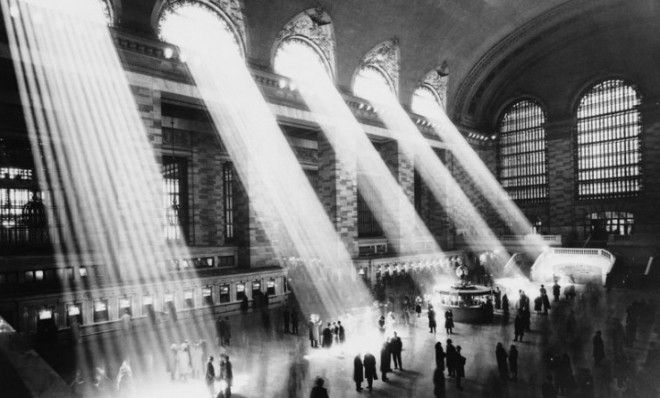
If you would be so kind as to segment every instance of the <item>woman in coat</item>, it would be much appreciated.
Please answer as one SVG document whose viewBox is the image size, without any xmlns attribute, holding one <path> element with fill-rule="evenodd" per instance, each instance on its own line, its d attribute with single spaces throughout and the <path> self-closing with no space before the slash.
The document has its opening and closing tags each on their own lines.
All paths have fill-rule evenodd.
<svg viewBox="0 0 660 398">
<path fill-rule="evenodd" d="M 364 378 L 363 363 L 360 357 L 360 355 L 357 355 L 354 360 L 354 372 L 353 377 L 356 387 L 356 391 L 360 392 L 361 391 L 362 391 L 361 383 L 363 382 Z"/>
<path fill-rule="evenodd" d="M 368 386 L 369 391 L 372 391 L 372 386 L 373 380 L 378 380 L 376 369 L 376 361 L 375 356 L 367 352 L 364 356 L 363 362 L 364 372 L 364 376 L 367 380 Z"/>
<path fill-rule="evenodd" d="M 391 363 L 391 356 L 390 351 L 389 342 L 383 343 L 380 356 L 380 370 L 382 374 L 382 379 L 385 383 L 389 380 L 387 377 L 387 373 L 392 371 L 390 363 Z"/>
</svg>

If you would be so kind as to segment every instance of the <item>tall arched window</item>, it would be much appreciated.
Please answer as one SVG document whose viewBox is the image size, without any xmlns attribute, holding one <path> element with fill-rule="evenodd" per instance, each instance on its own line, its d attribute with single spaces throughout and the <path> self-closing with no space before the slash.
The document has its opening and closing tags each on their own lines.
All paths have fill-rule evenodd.
<svg viewBox="0 0 660 398">
<path fill-rule="evenodd" d="M 377 67 L 372 65 L 366 65 L 361 67 L 355 76 L 353 84 L 353 93 L 357 96 L 366 99 L 370 101 L 379 99 L 384 95 L 390 95 L 395 92 L 390 78 L 386 75 L 384 71 Z"/>
<path fill-rule="evenodd" d="M 545 128 L 545 115 L 543 109 L 536 103 L 530 100 L 521 100 L 508 107 L 504 112 L 499 124 L 499 176 L 502 185 L 514 200 L 539 200 L 547 197 L 546 151 Z"/>
<path fill-rule="evenodd" d="M 212 31 L 220 34 L 224 37 L 209 37 L 208 40 L 218 43 L 218 47 L 226 43 L 228 48 L 232 48 L 242 55 L 244 54 L 242 45 L 237 33 L 232 27 L 231 23 L 218 11 L 205 4 L 197 2 L 176 2 L 164 9 L 159 20 L 159 35 L 162 40 L 177 44 L 180 43 L 183 37 L 187 37 L 194 31 L 192 27 L 199 26 L 212 27 Z"/>
<path fill-rule="evenodd" d="M 619 79 L 602 81 L 590 88 L 580 101 L 577 112 L 577 188 L 578 196 L 584 199 L 623 196 L 637 193 L 642 189 L 641 172 L 641 147 L 640 136 L 642 131 L 641 116 L 638 108 L 642 99 L 634 87 Z"/>
<path fill-rule="evenodd" d="M 411 108 L 412 112 L 431 119 L 437 119 L 440 114 L 444 112 L 444 106 L 441 102 L 440 98 L 435 90 L 431 87 L 425 84 L 420 86 L 414 91 L 411 102 Z"/>
<path fill-rule="evenodd" d="M 328 62 L 320 51 L 315 48 L 313 43 L 301 37 L 293 36 L 282 40 L 276 50 L 273 63 L 273 68 L 276 73 L 291 78 L 298 75 L 303 69 L 309 72 L 317 73 L 319 71 L 323 71 L 332 77 L 331 69 Z"/>
</svg>

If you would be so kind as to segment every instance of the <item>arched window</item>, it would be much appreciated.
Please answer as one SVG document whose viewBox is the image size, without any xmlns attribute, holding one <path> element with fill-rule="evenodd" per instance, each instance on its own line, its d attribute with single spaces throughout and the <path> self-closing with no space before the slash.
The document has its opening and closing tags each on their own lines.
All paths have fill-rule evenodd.
<svg viewBox="0 0 660 398">
<path fill-rule="evenodd" d="M 291 78 L 297 76 L 299 71 L 316 73 L 323 71 L 332 77 L 331 69 L 328 62 L 320 51 L 309 41 L 302 37 L 291 36 L 281 41 L 276 49 L 273 64 L 273 68 L 276 73 Z"/>
<path fill-rule="evenodd" d="M 379 99 L 384 95 L 392 95 L 394 91 L 391 81 L 381 69 L 372 65 L 366 65 L 361 67 L 357 74 L 355 76 L 353 84 L 353 91 L 354 95 L 366 99 L 370 101 Z"/>
<path fill-rule="evenodd" d="M 440 98 L 435 90 L 431 87 L 425 84 L 420 86 L 414 91 L 411 102 L 411 108 L 412 112 L 430 119 L 437 119 L 440 114 L 444 112 L 444 104 L 442 104 Z"/>
<path fill-rule="evenodd" d="M 499 177 L 502 185 L 514 200 L 539 200 L 547 197 L 546 153 L 545 126 L 545 114 L 541 107 L 535 102 L 528 100 L 521 100 L 508 107 L 504 112 L 499 124 Z"/>
<path fill-rule="evenodd" d="M 641 152 L 640 137 L 642 129 L 641 116 L 638 108 L 641 103 L 640 96 L 634 87 L 619 79 L 613 79 L 596 84 L 581 98 L 577 112 L 577 162 L 578 196 L 585 199 L 630 195 L 638 192 L 642 189 L 641 172 Z"/>
<path fill-rule="evenodd" d="M 164 9 L 161 15 L 158 27 L 161 40 L 177 44 L 181 43 L 181 39 L 190 35 L 194 31 L 193 26 L 199 26 L 212 27 L 214 32 L 220 33 L 223 37 L 209 37 L 208 40 L 219 43 L 226 43 L 240 54 L 244 54 L 240 39 L 229 21 L 218 11 L 205 4 L 197 2 L 175 2 Z"/>
</svg>

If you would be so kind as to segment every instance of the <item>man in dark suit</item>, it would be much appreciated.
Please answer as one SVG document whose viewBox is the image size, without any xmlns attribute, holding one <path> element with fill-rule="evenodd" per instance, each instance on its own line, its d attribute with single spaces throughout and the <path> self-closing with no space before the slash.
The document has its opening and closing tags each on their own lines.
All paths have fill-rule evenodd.
<svg viewBox="0 0 660 398">
<path fill-rule="evenodd" d="M 461 346 L 456 346 L 456 364 L 455 362 L 456 370 L 456 383 L 457 389 L 461 390 L 463 389 L 461 385 L 461 379 L 465 377 L 465 371 L 464 366 L 467 359 L 461 355 Z"/>
<path fill-rule="evenodd" d="M 356 387 L 356 391 L 360 392 L 362 389 L 361 384 L 364 379 L 364 373 L 363 364 L 362 360 L 358 354 L 354 359 L 354 373 L 353 377 Z"/>
<path fill-rule="evenodd" d="M 402 343 L 401 338 L 394 331 L 394 335 L 391 341 L 392 357 L 394 364 L 394 368 L 397 369 L 403 370 L 401 361 Z"/>
<path fill-rule="evenodd" d="M 369 391 L 373 390 L 372 389 L 373 380 L 377 380 L 376 361 L 375 356 L 369 353 L 365 353 L 363 360 L 364 372 L 364 376 L 367 380 L 368 386 Z"/>
</svg>

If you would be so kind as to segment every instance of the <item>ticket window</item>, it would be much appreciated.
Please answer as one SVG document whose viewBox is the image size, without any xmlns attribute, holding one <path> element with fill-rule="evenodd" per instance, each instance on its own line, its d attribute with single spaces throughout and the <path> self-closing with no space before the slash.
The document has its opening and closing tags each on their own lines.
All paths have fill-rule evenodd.
<svg viewBox="0 0 660 398">
<path fill-rule="evenodd" d="M 236 293 L 237 299 L 238 301 L 242 301 L 244 299 L 245 295 L 245 284 L 241 283 L 240 283 L 236 285 Z"/>
<path fill-rule="evenodd" d="M 226 303 L 230 301 L 230 286 L 228 285 L 223 285 L 221 286 L 220 287 L 220 303 Z"/>
<path fill-rule="evenodd" d="M 39 310 L 37 317 L 37 333 L 41 335 L 49 334 L 53 334 L 56 330 L 54 315 L 54 311 L 52 307 L 44 307 Z"/>
<path fill-rule="evenodd" d="M 175 313 L 176 309 L 174 301 L 174 295 L 171 293 L 165 293 L 164 298 L 164 306 L 165 310 L 171 313 Z"/>
<path fill-rule="evenodd" d="M 194 304 L 193 291 L 191 290 L 188 290 L 184 291 L 184 302 L 187 308 L 194 308 Z"/>
<path fill-rule="evenodd" d="M 82 325 L 82 305 L 77 303 L 67 305 L 67 313 L 66 322 L 68 327 L 72 326 L 75 321 L 78 325 Z"/>
<path fill-rule="evenodd" d="M 93 320 L 96 324 L 96 322 L 103 322 L 109 320 L 109 314 L 108 309 L 107 300 L 95 300 L 93 306 Z"/>
<path fill-rule="evenodd" d="M 212 290 L 210 287 L 206 287 L 202 289 L 202 293 L 203 301 L 206 305 L 212 306 L 214 303 L 213 304 Z"/>
<path fill-rule="evenodd" d="M 271 296 L 276 294 L 275 281 L 271 279 L 267 283 L 267 291 L 268 295 L 272 295 Z"/>
<path fill-rule="evenodd" d="M 253 282 L 252 283 L 252 297 L 258 296 L 261 290 L 261 282 L 259 281 L 255 281 Z"/>
<path fill-rule="evenodd" d="M 145 295 L 142 299 L 142 311 L 143 315 L 146 315 L 153 319 L 155 318 L 155 312 L 153 302 L 153 297 L 150 295 Z"/>
<path fill-rule="evenodd" d="M 124 297 L 119 299 L 119 315 L 120 317 L 124 315 L 125 313 L 131 316 L 133 315 L 132 313 L 132 309 L 131 302 L 130 298 Z"/>
</svg>

